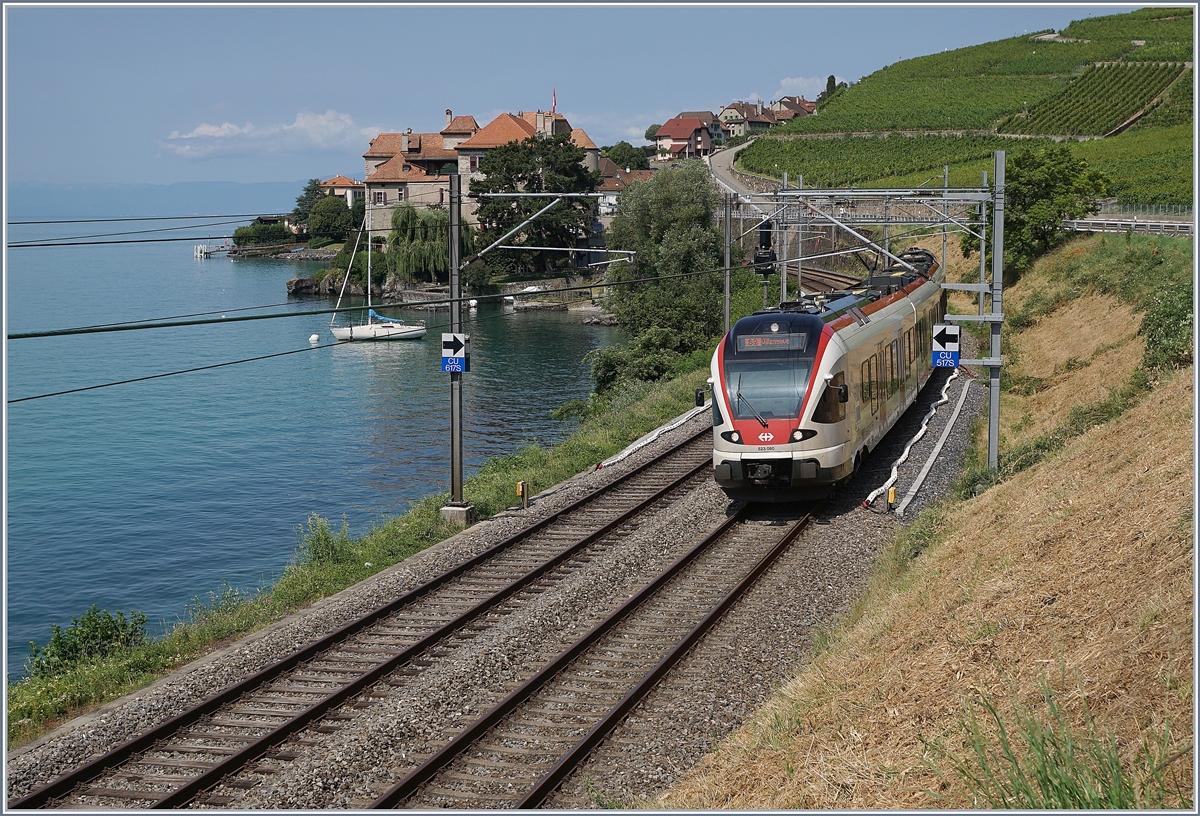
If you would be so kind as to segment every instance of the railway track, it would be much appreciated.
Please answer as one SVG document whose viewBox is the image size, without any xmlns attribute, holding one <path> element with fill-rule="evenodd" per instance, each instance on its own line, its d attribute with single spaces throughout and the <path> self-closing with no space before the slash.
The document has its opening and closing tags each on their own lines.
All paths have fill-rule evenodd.
<svg viewBox="0 0 1200 816">
<path fill-rule="evenodd" d="M 808 267 L 804 267 L 802 271 L 802 282 L 805 288 L 820 292 L 844 290 L 862 283 L 862 276 L 852 275 Z"/>
<path fill-rule="evenodd" d="M 355 718 L 355 709 L 366 708 L 471 639 L 590 561 L 595 547 L 629 534 L 669 501 L 673 493 L 703 477 L 711 465 L 711 432 L 707 427 L 660 456 L 316 642 L 36 790 L 9 801 L 8 808 L 171 808 L 194 804 L 221 807 L 235 802 L 237 790 L 255 786 L 243 771 L 266 776 L 294 757 L 285 747 L 311 745 Z"/>
<path fill-rule="evenodd" d="M 372 808 L 538 807 L 768 568 L 802 532 L 812 518 L 741 508 L 614 612 L 553 658 L 536 674 L 425 760 L 373 803 Z"/>
</svg>

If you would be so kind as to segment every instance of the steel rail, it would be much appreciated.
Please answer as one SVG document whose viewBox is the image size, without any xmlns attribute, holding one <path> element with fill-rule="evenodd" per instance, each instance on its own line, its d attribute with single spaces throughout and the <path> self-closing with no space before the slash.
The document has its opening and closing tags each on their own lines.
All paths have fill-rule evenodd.
<svg viewBox="0 0 1200 816">
<path fill-rule="evenodd" d="M 326 698 L 309 707 L 250 745 L 194 778 L 180 788 L 150 805 L 151 809 L 179 807 L 215 785 L 338 706 L 359 695 L 397 669 L 430 650 L 460 629 L 547 574 L 639 513 L 711 466 L 711 462 L 705 461 L 542 564 L 524 574 L 495 593 L 341 688 Z"/>
<path fill-rule="evenodd" d="M 533 786 L 514 807 L 518 809 L 536 808 L 544 802 L 570 773 L 584 762 L 588 756 L 685 656 L 692 648 L 758 580 L 762 575 L 790 546 L 816 515 L 811 512 L 800 519 L 729 593 L 705 615 L 671 651 L 627 693 L 625 697 L 616 705 Z"/>
<path fill-rule="evenodd" d="M 744 505 L 622 605 L 512 692 L 503 700 L 456 736 L 370 805 L 374 809 L 391 808 L 405 801 L 436 774 L 547 683 L 657 592 L 749 514 L 748 505 Z"/>
<path fill-rule="evenodd" d="M 459 565 L 446 571 L 298 651 L 209 697 L 188 709 L 26 795 L 8 803 L 9 809 L 29 809 L 41 807 L 51 800 L 63 797 L 76 788 L 152 747 L 155 743 L 197 721 L 248 692 L 273 680 L 296 666 L 333 647 L 391 613 L 457 578 L 640 474 L 658 464 L 663 457 L 682 450 L 711 431 L 705 428 L 682 441 L 659 457 L 649 460 L 613 481 L 594 490 L 552 514 L 517 532 Z"/>
</svg>

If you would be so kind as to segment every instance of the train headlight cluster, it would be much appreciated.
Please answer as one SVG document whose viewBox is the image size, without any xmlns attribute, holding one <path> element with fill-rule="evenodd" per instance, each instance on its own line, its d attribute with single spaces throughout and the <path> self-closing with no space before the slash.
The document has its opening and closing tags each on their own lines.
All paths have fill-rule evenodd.
<svg viewBox="0 0 1200 816">
<path fill-rule="evenodd" d="M 791 442 L 799 442 L 816 436 L 817 432 L 812 429 L 803 429 L 797 428 L 791 433 Z"/>
<path fill-rule="evenodd" d="M 742 439 L 740 433 L 735 430 L 731 431 L 727 431 L 720 434 L 723 439 L 730 442 L 737 443 L 741 443 Z"/>
</svg>

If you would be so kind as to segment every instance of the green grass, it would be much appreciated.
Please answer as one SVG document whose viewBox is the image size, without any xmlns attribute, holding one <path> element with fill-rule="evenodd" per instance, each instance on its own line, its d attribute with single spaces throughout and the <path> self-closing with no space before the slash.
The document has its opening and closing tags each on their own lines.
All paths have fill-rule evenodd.
<svg viewBox="0 0 1200 816">
<path fill-rule="evenodd" d="M 182 621 L 162 637 L 132 648 L 119 648 L 104 656 L 81 658 L 59 672 L 28 677 L 8 684 L 7 733 L 9 749 L 35 738 L 68 719 L 132 691 L 226 643 L 276 621 L 320 598 L 329 596 L 454 534 L 459 529 L 445 522 L 439 513 L 450 497 L 446 493 L 418 501 L 406 514 L 386 521 L 359 538 L 350 537 L 343 526 L 337 529 L 315 514 L 297 532 L 297 552 L 278 582 L 255 593 L 244 593 L 230 587 L 193 602 Z M 608 396 L 603 409 L 584 420 L 576 433 L 554 448 L 530 446 L 505 457 L 491 460 L 464 482 L 464 496 L 484 519 L 516 503 L 515 482 L 525 479 L 535 494 L 595 465 L 645 434 L 694 406 L 694 389 L 705 386 L 706 369 L 687 372 L 667 383 L 629 385 Z"/>
<path fill-rule="evenodd" d="M 1014 699 L 1012 714 L 1001 714 L 999 706 L 986 696 L 970 706 L 964 724 L 971 752 L 967 757 L 955 755 L 937 741 L 924 740 L 931 766 L 944 778 L 939 762 L 945 763 L 970 791 L 977 807 L 1016 809 L 1111 809 L 1192 807 L 1191 782 L 1171 772 L 1171 763 L 1192 747 L 1173 751 L 1169 723 L 1156 738 L 1143 741 L 1134 763 L 1122 764 L 1115 737 L 1100 730 L 1090 712 L 1084 709 L 1085 731 L 1078 734 L 1050 686 L 1043 680 L 1037 710 Z"/>
<path fill-rule="evenodd" d="M 1143 315 L 1139 332 L 1146 342 L 1142 363 L 1129 380 L 1114 385 L 1105 397 L 1092 403 L 1075 406 L 1061 425 L 1038 437 L 1012 446 L 1000 445 L 998 469 L 990 469 L 976 458 L 968 461 L 954 489 L 958 498 L 968 498 L 1046 459 L 1088 430 L 1122 415 L 1171 372 L 1193 363 L 1193 248 L 1191 240 L 1137 236 L 1122 237 L 1097 236 L 1074 239 L 1039 261 L 1041 285 L 1026 298 L 1021 307 L 1006 315 L 1004 342 L 1072 300 L 1090 292 L 1115 296 Z M 1014 378 L 1007 369 L 1002 369 L 1001 387 L 1012 393 L 1028 394 L 1042 384 L 1035 378 Z M 1005 348 L 1004 354 L 1011 364 L 1011 354 Z"/>
</svg>

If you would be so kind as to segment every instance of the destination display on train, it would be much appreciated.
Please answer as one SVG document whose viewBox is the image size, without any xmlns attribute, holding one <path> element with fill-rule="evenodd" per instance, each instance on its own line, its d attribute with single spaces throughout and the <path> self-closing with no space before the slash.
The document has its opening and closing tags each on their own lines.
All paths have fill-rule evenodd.
<svg viewBox="0 0 1200 816">
<path fill-rule="evenodd" d="M 804 351 L 808 335 L 804 333 L 785 333 L 781 332 L 770 334 L 743 335 L 737 336 L 737 352 L 744 352 L 784 350 L 795 350 Z"/>
</svg>

